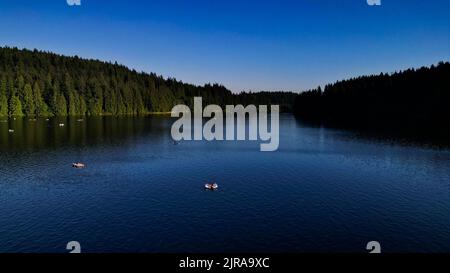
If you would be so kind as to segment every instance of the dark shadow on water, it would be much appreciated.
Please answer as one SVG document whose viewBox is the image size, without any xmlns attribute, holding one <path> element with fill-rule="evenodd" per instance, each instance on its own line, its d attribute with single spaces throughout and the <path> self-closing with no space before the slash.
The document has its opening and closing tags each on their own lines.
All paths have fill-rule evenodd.
<svg viewBox="0 0 450 273">
<path fill-rule="evenodd" d="M 12 151 L 23 150 L 30 151 L 38 149 L 51 149 L 66 146 L 79 147 L 83 147 L 107 143 L 117 143 L 122 141 L 140 137 L 151 134 L 154 139 L 162 139 L 167 132 L 167 119 L 156 117 L 148 118 L 138 117 L 56 117 L 54 118 L 39 118 L 35 119 L 23 118 L 18 118 L 6 120 L 0 120 L 0 151 Z"/>
<path fill-rule="evenodd" d="M 359 123 L 360 124 L 351 123 L 323 121 L 319 119 L 307 119 L 296 117 L 296 123 L 302 127 L 321 128 L 329 130 L 335 130 L 344 133 L 348 133 L 348 138 L 355 138 L 359 140 L 364 140 L 372 142 L 378 142 L 389 143 L 399 145 L 408 145 L 421 146 L 425 148 L 442 149 L 450 149 L 450 128 L 446 128 L 444 126 L 438 130 L 434 126 L 433 128 L 425 126 L 409 127 L 402 126 L 401 124 L 387 124 L 373 123 L 369 124 Z"/>
</svg>

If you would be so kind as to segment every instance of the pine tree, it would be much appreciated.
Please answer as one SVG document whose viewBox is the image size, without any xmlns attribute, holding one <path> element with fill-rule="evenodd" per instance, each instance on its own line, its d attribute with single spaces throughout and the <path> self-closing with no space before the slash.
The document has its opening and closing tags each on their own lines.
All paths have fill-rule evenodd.
<svg viewBox="0 0 450 273">
<path fill-rule="evenodd" d="M 55 81 L 52 87 L 51 107 L 52 109 L 53 114 L 57 116 L 67 116 L 67 102 L 64 96 L 60 91 L 60 86 L 58 81 Z"/>
<path fill-rule="evenodd" d="M 57 81 L 54 83 L 51 82 L 51 80 L 48 84 L 49 91 L 47 91 L 51 94 L 50 97 L 50 104 L 51 110 L 54 115 L 57 115 L 58 107 L 59 86 L 59 84 Z"/>
<path fill-rule="evenodd" d="M 1 96 L 0 94 L 0 116 L 3 117 L 7 117 L 8 115 L 8 101 L 6 95 L 2 94 Z"/>
<path fill-rule="evenodd" d="M 39 85 L 36 81 L 33 87 L 34 99 L 36 106 L 36 115 L 40 117 L 52 115 L 51 114 L 49 111 L 49 108 L 47 104 L 45 102 L 42 96 Z"/>
<path fill-rule="evenodd" d="M 136 114 L 141 115 L 146 113 L 147 112 L 144 105 L 141 94 L 140 93 L 137 89 L 135 92 L 134 101 L 134 109 L 136 110 Z"/>
<path fill-rule="evenodd" d="M 53 92 L 53 87 L 51 74 L 49 73 L 46 78 L 45 80 L 44 89 L 42 95 L 44 99 L 45 102 L 47 102 L 47 105 L 51 107 L 52 106 Z M 51 110 L 50 107 L 49 110 Z"/>
<path fill-rule="evenodd" d="M 57 95 L 56 106 L 56 113 L 54 113 L 58 116 L 67 116 L 67 102 L 64 95 L 63 94 L 59 94 Z"/>
<path fill-rule="evenodd" d="M 7 82 L 5 77 L 3 77 L 0 83 L 0 115 L 1 117 L 5 117 L 8 116 L 8 108 L 7 89 Z"/>
<path fill-rule="evenodd" d="M 69 104 L 68 115 L 74 116 L 79 114 L 78 111 L 79 104 L 78 100 L 77 95 L 74 91 L 70 91 L 69 94 Z"/>
<path fill-rule="evenodd" d="M 88 101 L 88 111 L 90 115 L 101 115 L 103 111 L 103 94 L 102 89 L 100 85 L 96 79 L 91 79 L 89 86 L 89 88 L 91 92 L 90 97 Z"/>
<path fill-rule="evenodd" d="M 24 111 L 27 116 L 35 116 L 36 114 L 36 105 L 34 99 L 33 91 L 31 85 L 27 83 L 28 84 L 25 84 L 23 93 Z"/>
<path fill-rule="evenodd" d="M 17 94 L 17 89 L 15 84 L 13 80 L 11 79 L 10 78 L 9 85 L 9 92 L 10 96 L 9 103 L 9 115 L 12 116 L 23 116 L 22 105 L 21 101 L 18 95 Z"/>
<path fill-rule="evenodd" d="M 117 93 L 118 99 L 117 110 L 116 114 L 118 115 L 122 115 L 126 114 L 126 107 L 124 103 L 123 102 L 123 98 L 121 94 L 121 92 L 119 92 Z"/>
<path fill-rule="evenodd" d="M 22 104 L 19 98 L 15 93 L 12 97 L 11 95 L 9 106 L 9 115 L 12 116 L 22 116 L 24 115 L 22 109 Z"/>
</svg>

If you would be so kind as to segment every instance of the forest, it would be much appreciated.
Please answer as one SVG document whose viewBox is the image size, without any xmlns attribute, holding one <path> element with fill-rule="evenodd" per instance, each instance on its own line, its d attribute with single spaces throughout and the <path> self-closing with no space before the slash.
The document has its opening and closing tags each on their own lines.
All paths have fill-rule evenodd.
<svg viewBox="0 0 450 273">
<path fill-rule="evenodd" d="M 47 52 L 7 47 L 0 47 L 0 116 L 5 117 L 27 116 L 31 117 L 99 115 L 141 115 L 158 112 L 169 112 L 174 105 L 181 104 L 192 106 L 194 96 L 202 96 L 204 104 L 217 104 L 223 107 L 228 104 L 279 104 L 282 111 L 292 111 L 292 107 L 296 94 L 288 92 L 261 92 L 255 93 L 245 92 L 234 94 L 222 85 L 216 84 L 207 84 L 200 86 L 184 83 L 173 78 L 164 78 L 153 73 L 138 72 L 116 63 L 82 59 L 77 56 L 69 57 Z"/>
<path fill-rule="evenodd" d="M 193 96 L 202 96 L 204 104 L 217 104 L 222 107 L 228 104 L 280 105 L 281 112 L 294 112 L 298 119 L 329 126 L 349 127 L 396 128 L 418 130 L 425 132 L 450 132 L 450 62 L 441 62 L 436 65 L 403 71 L 358 77 L 340 81 L 298 94 L 291 92 L 242 92 L 236 95 L 221 84 L 207 84 L 200 86 L 181 82 L 173 78 L 164 78 L 153 73 L 138 72 L 117 63 L 83 59 L 77 56 L 69 57 L 47 52 L 7 47 L 0 47 L 0 117 L 27 116 L 32 117 L 93 115 L 143 115 L 151 113 L 169 112 L 175 104 L 185 104 L 192 108 Z"/>
<path fill-rule="evenodd" d="M 450 62 L 440 62 L 439 64 L 417 69 L 410 69 L 389 74 L 382 73 L 378 75 L 364 76 L 341 81 L 326 85 L 323 89 L 319 88 L 301 93 L 295 98 L 294 111 L 297 117 L 304 120 L 329 126 L 367 128 L 377 129 L 384 128 L 408 130 L 412 132 L 433 133 L 443 133 L 447 135 L 450 130 Z"/>
</svg>

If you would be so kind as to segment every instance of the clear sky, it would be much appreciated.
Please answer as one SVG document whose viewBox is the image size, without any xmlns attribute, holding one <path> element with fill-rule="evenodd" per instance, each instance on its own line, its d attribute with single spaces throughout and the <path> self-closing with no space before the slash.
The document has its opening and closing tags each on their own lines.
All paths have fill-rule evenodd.
<svg viewBox="0 0 450 273">
<path fill-rule="evenodd" d="M 365 74 L 388 72 L 450 60 L 450 0 L 425 1 L 421 0 L 381 0 L 381 6 L 368 6 L 365 0 L 298 0 L 294 1 L 206 0 L 149 1 L 137 0 L 81 0 L 81 6 L 68 6 L 65 0 L 0 0 L 0 45 L 5 45 L 52 51 L 57 53 L 118 62 L 135 69 L 174 77 L 185 82 L 199 84 L 219 82 L 234 91 L 249 90 L 285 90 L 300 91 L 345 78 Z"/>
</svg>

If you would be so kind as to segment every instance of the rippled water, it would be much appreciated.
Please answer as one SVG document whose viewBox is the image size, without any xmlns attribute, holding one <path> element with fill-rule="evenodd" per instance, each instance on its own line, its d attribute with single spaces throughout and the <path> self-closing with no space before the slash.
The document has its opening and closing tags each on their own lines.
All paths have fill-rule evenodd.
<svg viewBox="0 0 450 273">
<path fill-rule="evenodd" d="M 80 241 L 83 252 L 196 252 L 253 251 L 262 252 L 349 251 L 366 252 L 365 246 L 368 241 L 379 241 L 384 252 L 450 252 L 450 151 L 383 139 L 361 137 L 349 131 L 309 127 L 298 122 L 288 114 L 280 117 L 280 146 L 277 152 L 261 153 L 257 142 L 216 142 L 194 141 L 173 145 L 170 135 L 171 119 L 160 117 L 134 118 L 108 118 L 38 121 L 18 120 L 0 123 L 0 252 L 66 252 L 67 241 Z M 215 192 L 203 191 L 203 183 L 216 181 L 221 188 Z M 87 162 L 87 168 L 78 170 L 71 167 L 71 162 Z"/>
</svg>

